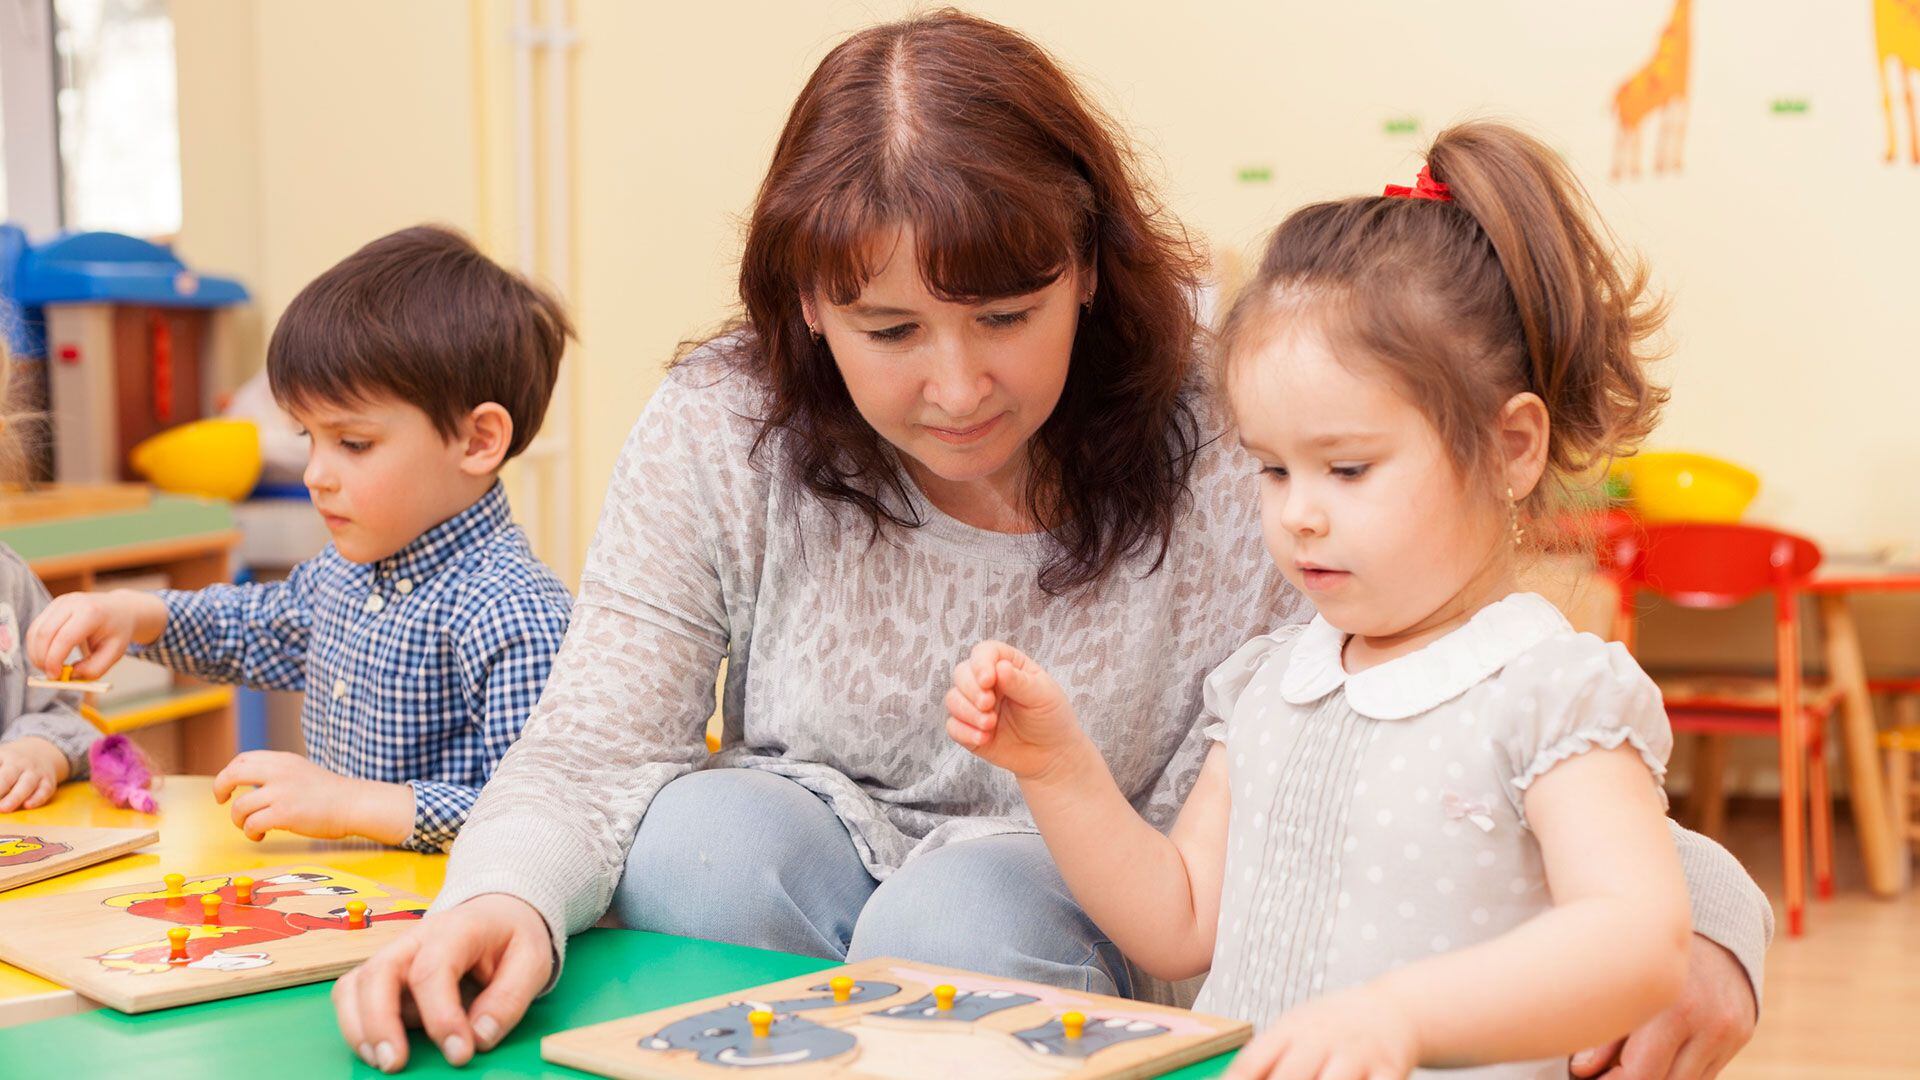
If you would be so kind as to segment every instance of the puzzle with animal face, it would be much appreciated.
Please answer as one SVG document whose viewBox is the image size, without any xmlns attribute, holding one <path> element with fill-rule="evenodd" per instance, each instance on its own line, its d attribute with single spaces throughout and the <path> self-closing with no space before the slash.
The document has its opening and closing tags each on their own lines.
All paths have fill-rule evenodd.
<svg viewBox="0 0 1920 1080">
<path fill-rule="evenodd" d="M 129 1014 L 329 979 L 357 965 L 423 915 L 427 900 L 324 865 L 295 865 L 248 871 L 244 874 L 172 875 L 158 881 L 0 903 L 0 959 Z"/>
<path fill-rule="evenodd" d="M 772 1072 L 783 1080 L 920 1080 L 989 1076 L 1011 1080 L 1108 1080 L 1152 1076 L 1239 1046 L 1251 1035 L 1250 1025 L 1188 1011 L 884 957 L 563 1033 L 542 1040 L 543 1059 L 622 1080 L 698 1080 Z"/>
<path fill-rule="evenodd" d="M 44 825 L 16 825 L 0 823 L 0 892 L 101 862 L 157 842 L 159 833 L 151 829 L 123 829 Z"/>
</svg>

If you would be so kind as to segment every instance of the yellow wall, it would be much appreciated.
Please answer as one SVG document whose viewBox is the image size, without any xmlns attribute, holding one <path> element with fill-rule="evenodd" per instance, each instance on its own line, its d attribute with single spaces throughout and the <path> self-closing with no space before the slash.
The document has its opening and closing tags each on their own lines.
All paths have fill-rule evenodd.
<svg viewBox="0 0 1920 1080">
<path fill-rule="evenodd" d="M 1448 6 L 1389 3 L 1150 4 L 1057 0 L 974 5 L 1048 43 L 1128 122 L 1184 220 L 1225 247 L 1247 246 L 1297 203 L 1407 179 L 1419 144 L 1449 119 L 1488 112 L 1533 123 L 1570 154 L 1623 239 L 1645 250 L 1676 299 L 1673 408 L 1658 441 L 1721 453 L 1755 467 L 1766 483 L 1754 513 L 1853 550 L 1920 537 L 1920 444 L 1908 427 L 1920 386 L 1912 318 L 1920 168 L 1884 165 L 1868 3 L 1702 5 L 1695 16 L 1692 120 L 1684 175 L 1610 184 L 1611 89 L 1650 54 L 1668 0 L 1621 0 L 1596 19 L 1521 0 Z M 177 3 L 187 190 L 183 246 L 197 261 L 246 273 L 269 318 L 307 277 L 367 238 L 412 220 L 437 219 L 477 231 L 503 257 L 513 224 L 504 144 L 505 2 L 274 4 L 189 0 Z M 585 345 L 573 355 L 579 385 L 578 545 L 585 546 L 617 448 L 674 346 L 727 315 L 739 226 L 787 104 L 816 60 L 850 29 L 908 9 L 906 3 L 809 1 L 645 6 L 616 0 L 577 0 L 575 304 Z M 1768 103 L 1783 96 L 1808 100 L 1808 114 L 1776 116 Z M 1416 118 L 1417 136 L 1386 132 L 1393 117 Z M 1271 183 L 1240 182 L 1246 166 L 1270 168 Z"/>
</svg>

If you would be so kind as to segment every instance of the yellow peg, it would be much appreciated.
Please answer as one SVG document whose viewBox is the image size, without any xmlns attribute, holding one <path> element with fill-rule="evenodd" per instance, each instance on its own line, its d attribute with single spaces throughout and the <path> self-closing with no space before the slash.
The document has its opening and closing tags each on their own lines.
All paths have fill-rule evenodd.
<svg viewBox="0 0 1920 1080">
<path fill-rule="evenodd" d="M 942 1012 L 951 1011 L 957 991 L 952 985 L 942 984 L 935 987 L 933 991 L 937 1008 Z"/>
<path fill-rule="evenodd" d="M 851 977 L 844 976 L 839 976 L 830 980 L 829 985 L 836 1003 L 844 1003 L 849 1002 L 855 983 Z"/>
<path fill-rule="evenodd" d="M 188 960 L 187 943 L 190 933 L 189 928 L 182 926 L 178 926 L 168 929 L 167 934 L 170 943 L 169 962 L 184 962 Z"/>
<path fill-rule="evenodd" d="M 181 897 L 185 879 L 183 875 L 176 873 L 171 873 L 164 876 L 165 891 L 169 901 L 176 901 Z"/>
<path fill-rule="evenodd" d="M 1076 1011 L 1068 1011 L 1061 1016 L 1061 1020 L 1064 1036 L 1068 1041 L 1078 1040 L 1082 1035 L 1086 1019 L 1083 1013 Z"/>
<path fill-rule="evenodd" d="M 766 1039 L 769 1035 L 773 1020 L 773 1015 L 771 1011 L 762 1009 L 749 1012 L 748 1017 L 755 1039 Z"/>
<path fill-rule="evenodd" d="M 201 895 L 201 904 L 203 911 L 203 923 L 208 926 L 219 926 L 219 911 L 222 901 L 218 893 L 206 893 Z"/>
</svg>

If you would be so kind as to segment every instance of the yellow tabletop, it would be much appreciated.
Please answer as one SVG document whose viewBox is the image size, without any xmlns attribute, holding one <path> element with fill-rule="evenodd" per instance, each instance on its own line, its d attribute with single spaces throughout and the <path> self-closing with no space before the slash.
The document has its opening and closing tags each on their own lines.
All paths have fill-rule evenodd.
<svg viewBox="0 0 1920 1080">
<path fill-rule="evenodd" d="M 51 803 L 33 810 L 0 814 L 0 831 L 30 824 L 158 829 L 160 840 L 148 848 L 0 893 L 0 922 L 6 918 L 6 901 L 156 879 L 167 873 L 205 874 L 246 870 L 289 863 L 316 861 L 427 897 L 435 896 L 444 882 L 446 856 L 417 854 L 358 839 L 315 840 L 275 831 L 260 842 L 251 842 L 231 821 L 227 807 L 213 801 L 210 776 L 169 776 L 155 793 L 160 813 L 148 815 L 113 807 L 85 782 L 63 784 Z M 0 962 L 0 1026 L 94 1007 L 93 1003 L 64 988 Z"/>
</svg>

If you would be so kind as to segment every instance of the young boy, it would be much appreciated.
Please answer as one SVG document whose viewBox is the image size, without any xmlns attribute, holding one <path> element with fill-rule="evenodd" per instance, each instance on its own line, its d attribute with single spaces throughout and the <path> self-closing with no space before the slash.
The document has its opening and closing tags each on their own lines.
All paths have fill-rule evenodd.
<svg viewBox="0 0 1920 1080">
<path fill-rule="evenodd" d="M 70 594 L 53 601 L 28 630 L 28 656 L 44 670 L 57 672 L 79 646 L 75 678 L 97 678 L 133 644 L 142 656 L 203 679 L 306 692 L 303 719 L 307 756 L 255 750 L 240 754 L 215 778 L 214 793 L 251 840 L 277 828 L 324 839 L 354 834 L 424 852 L 449 847 L 475 798 L 535 704 L 569 620 L 570 595 L 514 525 L 497 471 L 531 441 L 542 420 L 571 328 L 559 303 L 446 230 L 416 226 L 376 240 L 321 275 L 294 298 L 271 336 L 267 362 L 273 394 L 312 438 L 305 482 L 331 536 L 331 545 L 279 583 L 216 586 L 196 592 Z"/>
</svg>

